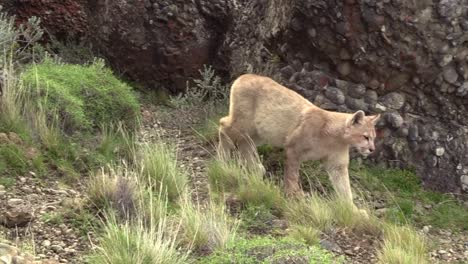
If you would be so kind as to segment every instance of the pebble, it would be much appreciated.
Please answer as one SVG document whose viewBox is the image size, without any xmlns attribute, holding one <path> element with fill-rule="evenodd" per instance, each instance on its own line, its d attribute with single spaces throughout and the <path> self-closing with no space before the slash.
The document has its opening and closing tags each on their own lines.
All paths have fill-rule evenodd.
<svg viewBox="0 0 468 264">
<path fill-rule="evenodd" d="M 359 99 L 363 97 L 366 93 L 366 89 L 364 85 L 353 85 L 348 88 L 348 95 L 354 98 Z"/>
<path fill-rule="evenodd" d="M 428 232 L 429 234 L 430 228 L 429 226 L 428 226 L 424 226 L 423 228 L 423 232 L 427 234 Z"/>
<path fill-rule="evenodd" d="M 399 128 L 402 126 L 404 122 L 403 118 L 400 114 L 396 112 L 394 112 L 386 114 L 386 118 L 385 118 L 387 123 L 393 128 Z"/>
<path fill-rule="evenodd" d="M 336 243 L 332 241 L 325 239 L 324 239 L 320 241 L 320 245 L 325 249 L 336 253 L 342 253 L 343 251 L 340 246 Z"/>
<path fill-rule="evenodd" d="M 341 90 L 335 87 L 327 87 L 327 90 L 325 91 L 325 95 L 327 99 L 328 99 L 335 104 L 340 105 L 344 103 L 346 98 L 345 97 L 345 96 Z"/>
<path fill-rule="evenodd" d="M 451 84 L 455 84 L 456 83 L 458 78 L 458 74 L 454 66 L 448 66 L 450 67 L 446 67 L 443 72 L 443 77 L 445 81 Z"/>
<path fill-rule="evenodd" d="M 45 240 L 40 244 L 44 247 L 48 247 L 52 244 L 51 243 L 49 240 Z"/>
<path fill-rule="evenodd" d="M 442 147 L 437 147 L 435 150 L 435 155 L 441 157 L 439 156 L 443 156 L 445 152 L 445 149 Z"/>
<path fill-rule="evenodd" d="M 388 108 L 392 109 L 397 110 L 401 109 L 405 103 L 405 98 L 402 94 L 395 92 L 393 92 L 381 97 L 381 104 Z"/>
</svg>

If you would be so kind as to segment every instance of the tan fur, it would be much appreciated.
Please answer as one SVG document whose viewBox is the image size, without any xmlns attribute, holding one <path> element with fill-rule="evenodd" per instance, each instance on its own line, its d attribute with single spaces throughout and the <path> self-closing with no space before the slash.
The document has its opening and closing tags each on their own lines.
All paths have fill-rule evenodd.
<svg viewBox="0 0 468 264">
<path fill-rule="evenodd" d="M 297 93 L 281 85 L 269 78 L 251 74 L 247 74 L 239 77 L 233 84 L 231 89 L 229 115 L 220 120 L 218 153 L 228 156 L 232 149 L 237 147 L 245 159 L 250 162 L 255 161 L 255 150 L 252 145 L 268 144 L 280 147 L 284 147 L 286 155 L 284 178 L 285 191 L 290 194 L 302 191 L 299 185 L 299 167 L 301 162 L 309 160 L 322 160 L 337 193 L 346 199 L 352 200 L 348 171 L 349 157 L 349 147 L 356 147 L 361 154 L 368 155 L 374 150 L 375 124 L 380 115 L 367 116 L 361 111 L 351 114 L 326 111 L 314 105 Z"/>
</svg>

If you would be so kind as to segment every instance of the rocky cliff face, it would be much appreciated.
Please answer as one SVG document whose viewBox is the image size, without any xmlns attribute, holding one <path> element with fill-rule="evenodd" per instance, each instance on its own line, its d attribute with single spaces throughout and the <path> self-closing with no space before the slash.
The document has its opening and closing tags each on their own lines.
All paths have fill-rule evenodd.
<svg viewBox="0 0 468 264">
<path fill-rule="evenodd" d="M 223 73 L 234 77 L 244 72 L 256 72 L 270 75 L 322 107 L 328 109 L 348 112 L 363 109 L 369 113 L 382 112 L 383 116 L 380 126 L 379 150 L 372 159 L 399 167 L 415 167 L 426 185 L 434 189 L 457 192 L 468 191 L 468 82 L 468 0 L 328 0 L 265 0 L 251 1 L 241 0 L 183 1 L 129 0 L 112 1 L 100 0 L 88 1 L 16 0 L 10 11 L 19 14 L 32 14 L 42 17 L 45 26 L 53 33 L 64 27 L 71 33 L 85 37 L 119 70 L 131 78 L 152 88 L 161 82 L 174 91 L 184 90 L 187 79 L 196 76 L 202 64 L 212 64 Z M 59 11 L 75 13 L 64 20 L 53 19 Z"/>
</svg>

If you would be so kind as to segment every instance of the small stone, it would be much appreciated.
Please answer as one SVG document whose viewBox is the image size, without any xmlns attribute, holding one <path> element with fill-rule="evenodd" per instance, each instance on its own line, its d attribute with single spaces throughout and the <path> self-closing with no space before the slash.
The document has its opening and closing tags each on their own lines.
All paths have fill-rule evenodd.
<svg viewBox="0 0 468 264">
<path fill-rule="evenodd" d="M 1 256 L 0 259 L 0 264 L 12 264 L 13 262 L 12 256 L 10 255 L 3 255 L 5 256 Z"/>
<path fill-rule="evenodd" d="M 455 68 L 456 67 L 450 66 L 448 67 L 446 67 L 443 72 L 443 77 L 445 81 L 451 84 L 455 84 L 456 83 L 458 78 L 458 74 Z"/>
<path fill-rule="evenodd" d="M 441 254 L 447 254 L 447 251 L 445 250 L 438 250 L 438 253 Z"/>
<path fill-rule="evenodd" d="M 367 111 L 368 108 L 366 102 L 365 104 L 364 99 L 357 99 L 349 97 L 347 97 L 345 101 L 347 106 L 352 110 L 360 110 Z"/>
<path fill-rule="evenodd" d="M 437 147 L 435 150 L 435 155 L 440 157 L 440 156 L 444 155 L 445 151 L 446 150 L 442 147 Z"/>
<path fill-rule="evenodd" d="M 402 108 L 405 103 L 405 97 L 401 94 L 396 92 L 392 92 L 382 97 L 381 98 L 381 103 L 388 108 L 395 109 L 393 110 L 398 110 Z"/>
<path fill-rule="evenodd" d="M 317 34 L 315 28 L 309 28 L 307 31 L 308 35 L 312 38 L 315 38 Z"/>
<path fill-rule="evenodd" d="M 407 137 L 409 133 L 409 129 L 406 127 L 400 127 L 397 131 L 397 136 L 404 138 L 406 138 Z"/>
<path fill-rule="evenodd" d="M 52 244 L 51 243 L 49 240 L 45 240 L 40 244 L 44 247 L 48 247 Z"/>
<path fill-rule="evenodd" d="M 439 64 L 442 68 L 443 67 L 447 66 L 451 61 L 452 63 L 453 57 L 451 54 L 446 54 L 446 56 L 445 54 L 439 62 Z"/>
<path fill-rule="evenodd" d="M 401 127 L 403 125 L 404 121 L 400 114 L 396 112 L 392 112 L 385 115 L 386 122 L 389 124 L 390 124 L 391 127 L 396 129 Z"/>
<path fill-rule="evenodd" d="M 348 50 L 346 49 L 341 49 L 339 54 L 340 58 L 340 59 L 344 60 L 348 60 L 351 59 L 351 56 Z"/>
<path fill-rule="evenodd" d="M 336 243 L 332 241 L 325 239 L 324 239 L 320 241 L 321 248 L 322 247 L 327 250 L 337 253 L 341 253 L 343 252 L 340 246 Z"/>
<path fill-rule="evenodd" d="M 379 208 L 381 209 L 377 209 L 375 212 L 375 215 L 380 218 L 381 217 L 383 217 L 386 213 L 388 210 L 388 208 Z"/>
<path fill-rule="evenodd" d="M 463 12 L 463 5 L 460 0 L 440 0 L 440 1 L 437 7 L 437 10 L 440 15 L 450 20 L 457 17 L 461 16 Z"/>
<path fill-rule="evenodd" d="M 23 145 L 21 144 L 23 143 L 21 139 L 18 135 L 19 134 L 17 134 L 13 132 L 9 132 L 8 134 L 8 138 L 11 139 L 9 140 L 15 144 L 19 145 Z"/>
<path fill-rule="evenodd" d="M 408 138 L 411 140 L 415 141 L 419 139 L 419 129 L 417 125 L 411 124 L 409 128 Z"/>
<path fill-rule="evenodd" d="M 430 228 L 429 226 L 424 226 L 422 230 L 423 230 L 423 232 L 427 234 L 428 232 L 429 234 Z"/>
<path fill-rule="evenodd" d="M 377 92 L 376 92 L 372 90 L 367 90 L 365 93 L 364 99 L 366 103 L 371 104 L 375 104 L 377 102 L 378 98 Z"/>
<path fill-rule="evenodd" d="M 464 191 L 468 191 L 468 175 L 462 175 L 460 178 L 461 183 L 462 187 L 462 188 Z"/>
<path fill-rule="evenodd" d="M 468 82 L 464 82 L 462 85 L 457 88 L 457 92 L 456 95 L 459 96 L 465 96 L 468 92 Z"/>
<path fill-rule="evenodd" d="M 385 112 L 387 109 L 384 105 L 376 103 L 378 104 L 375 105 L 375 109 L 382 112 Z"/>
<path fill-rule="evenodd" d="M 55 252 L 58 253 L 63 251 L 63 247 L 59 245 L 53 245 L 49 247 Z"/>
<path fill-rule="evenodd" d="M 2 243 L 0 243 L 0 256 L 7 255 L 17 255 L 18 253 L 18 249 L 15 247 Z"/>
<path fill-rule="evenodd" d="M 350 74 L 351 72 L 351 66 L 350 62 L 346 62 L 348 61 L 340 63 L 337 67 L 337 70 L 341 75 L 346 76 Z"/>
<path fill-rule="evenodd" d="M 349 87 L 348 91 L 348 95 L 354 98 L 360 99 L 361 98 L 365 95 L 366 91 L 366 89 L 364 85 L 353 85 Z"/>
<path fill-rule="evenodd" d="M 325 92 L 325 96 L 332 102 L 339 105 L 343 104 L 345 101 L 345 96 L 342 91 L 335 87 L 327 87 L 327 89 Z"/>
<path fill-rule="evenodd" d="M 356 254 L 351 250 L 348 249 L 343 252 L 347 255 L 348 255 L 352 256 Z"/>
<path fill-rule="evenodd" d="M 0 144 L 9 144 L 10 142 L 9 138 L 8 138 L 7 134 L 3 133 L 0 133 Z"/>
<path fill-rule="evenodd" d="M 8 207 L 11 208 L 19 206 L 24 203 L 24 200 L 17 198 L 11 198 L 13 199 L 9 199 L 7 202 Z"/>
<path fill-rule="evenodd" d="M 283 78 L 288 79 L 292 76 L 295 71 L 293 67 L 289 65 L 284 67 L 280 70 L 280 71 L 282 75 Z"/>
</svg>

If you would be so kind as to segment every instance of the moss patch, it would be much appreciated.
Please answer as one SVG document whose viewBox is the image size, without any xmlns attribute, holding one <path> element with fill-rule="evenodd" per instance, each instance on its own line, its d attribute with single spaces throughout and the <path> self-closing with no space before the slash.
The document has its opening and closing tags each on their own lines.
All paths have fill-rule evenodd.
<svg viewBox="0 0 468 264">
<path fill-rule="evenodd" d="M 310 247 L 304 243 L 288 238 L 275 239 L 270 237 L 257 237 L 252 239 L 239 239 L 230 244 L 226 250 L 216 252 L 210 256 L 200 259 L 198 263 L 209 264 L 213 263 L 220 264 L 237 263 L 241 264 L 260 263 L 320 263 L 324 264 L 329 263 L 344 263 L 343 258 L 338 258 L 325 250 L 315 246 Z"/>
<path fill-rule="evenodd" d="M 116 78 L 110 69 L 106 68 L 103 62 L 98 60 L 89 65 L 60 64 L 47 60 L 41 64 L 34 65 L 27 68 L 22 76 L 22 80 L 31 92 L 33 98 L 38 97 L 38 103 L 49 113 L 57 113 L 59 119 L 58 123 L 66 132 L 73 133 L 77 131 L 90 131 L 97 128 L 102 124 L 116 123 L 122 121 L 127 127 L 135 127 L 139 111 L 139 105 L 130 87 Z"/>
</svg>

